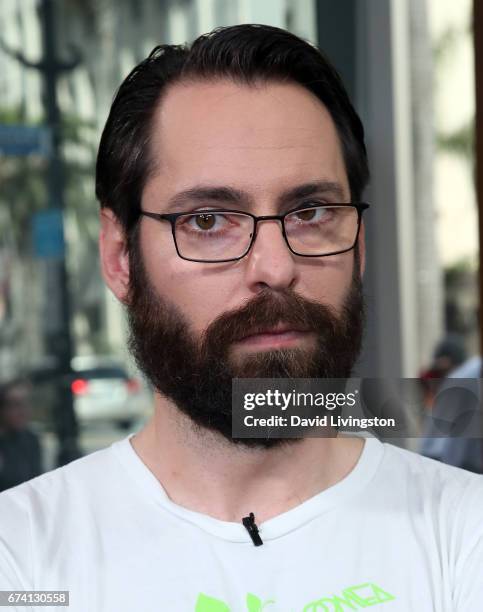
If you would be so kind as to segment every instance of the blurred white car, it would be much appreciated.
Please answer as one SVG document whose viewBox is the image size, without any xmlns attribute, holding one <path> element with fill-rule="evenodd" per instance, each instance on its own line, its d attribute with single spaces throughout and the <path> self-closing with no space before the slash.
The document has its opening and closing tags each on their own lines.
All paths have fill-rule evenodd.
<svg viewBox="0 0 483 612">
<path fill-rule="evenodd" d="M 124 429 L 128 429 L 136 422 L 145 420 L 151 415 L 153 403 L 152 394 L 142 380 L 129 375 L 127 370 L 121 362 L 112 358 L 92 356 L 74 357 L 71 364 L 74 374 L 71 384 L 76 415 L 81 426 L 92 425 L 101 422 L 113 423 Z"/>
</svg>

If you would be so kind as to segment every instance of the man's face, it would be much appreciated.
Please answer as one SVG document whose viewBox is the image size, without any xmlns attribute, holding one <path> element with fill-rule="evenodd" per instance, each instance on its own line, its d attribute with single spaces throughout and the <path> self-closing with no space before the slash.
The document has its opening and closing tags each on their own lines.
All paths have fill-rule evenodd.
<svg viewBox="0 0 483 612">
<path fill-rule="evenodd" d="M 211 427 L 229 437 L 228 419 L 231 408 L 231 376 L 286 377 L 348 376 L 359 349 L 362 324 L 360 274 L 365 252 L 361 243 L 360 260 L 354 264 L 354 251 L 324 258 L 306 258 L 294 255 L 286 248 L 279 221 L 260 222 L 252 251 L 239 261 L 224 263 L 199 263 L 183 260 L 177 255 L 169 224 L 142 217 L 138 230 L 138 254 L 132 253 L 128 272 L 120 254 L 117 279 L 114 270 L 112 218 L 104 216 L 101 242 L 105 276 L 114 292 L 129 305 L 132 351 L 152 382 L 200 425 Z M 305 89 L 291 84 L 266 84 L 251 88 L 226 81 L 213 82 L 176 85 L 167 92 L 155 117 L 151 151 L 157 170 L 144 189 L 141 209 L 157 213 L 218 208 L 245 210 L 256 215 L 279 214 L 308 202 L 334 203 L 351 201 L 341 148 L 333 121 L 324 106 Z M 228 188 L 239 193 L 237 202 L 219 194 L 201 200 L 179 194 L 201 188 Z M 307 197 L 286 198 L 295 188 L 320 182 L 322 186 Z"/>
<path fill-rule="evenodd" d="M 5 404 L 0 411 L 0 429 L 3 428 L 9 431 L 21 430 L 28 425 L 30 418 L 30 412 L 29 393 L 27 388 L 21 385 L 10 388 L 4 400 Z"/>
</svg>

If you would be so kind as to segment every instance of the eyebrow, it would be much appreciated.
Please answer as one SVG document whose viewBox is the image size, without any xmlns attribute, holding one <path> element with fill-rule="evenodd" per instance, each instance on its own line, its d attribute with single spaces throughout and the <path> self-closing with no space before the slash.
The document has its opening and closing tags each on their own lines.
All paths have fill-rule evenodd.
<svg viewBox="0 0 483 612">
<path fill-rule="evenodd" d="M 253 205 L 253 197 L 248 193 L 229 186 L 199 185 L 179 192 L 169 199 L 166 212 L 187 210 L 191 205 L 213 203 L 224 205 L 236 205 L 246 209 Z M 317 195 L 328 195 L 334 198 L 334 202 L 344 202 L 346 197 L 343 187 L 339 182 L 322 180 L 302 184 L 283 192 L 277 199 L 278 209 L 295 203 L 301 199 Z"/>
</svg>

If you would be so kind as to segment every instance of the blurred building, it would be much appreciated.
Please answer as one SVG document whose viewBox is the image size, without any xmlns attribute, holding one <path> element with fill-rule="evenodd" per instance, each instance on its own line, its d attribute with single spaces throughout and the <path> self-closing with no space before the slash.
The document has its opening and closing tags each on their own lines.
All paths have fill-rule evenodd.
<svg viewBox="0 0 483 612">
<path fill-rule="evenodd" d="M 445 272 L 446 313 L 446 323 L 449 330 L 460 334 L 467 339 L 467 347 L 470 353 L 477 353 L 479 349 L 478 335 L 476 331 L 479 295 L 477 279 L 478 263 L 478 211 L 476 199 L 474 173 L 474 130 L 475 110 L 474 55 L 472 35 L 472 4 L 470 0 L 463 0 L 457 4 L 449 0 L 430 0 L 429 5 L 429 19 L 431 38 L 434 42 L 436 67 L 434 83 L 435 101 L 434 121 L 437 138 L 435 161 L 435 190 L 434 197 L 436 213 L 438 249 Z"/>
</svg>

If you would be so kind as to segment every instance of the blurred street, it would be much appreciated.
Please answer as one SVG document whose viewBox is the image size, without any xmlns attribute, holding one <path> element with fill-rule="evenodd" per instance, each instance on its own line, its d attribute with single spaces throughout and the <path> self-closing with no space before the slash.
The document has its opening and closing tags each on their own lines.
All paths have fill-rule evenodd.
<svg viewBox="0 0 483 612">
<path fill-rule="evenodd" d="M 107 424 L 100 424 L 87 428 L 83 428 L 80 433 L 79 439 L 81 448 L 84 454 L 89 454 L 95 451 L 108 447 L 114 442 L 125 437 L 131 433 L 140 430 L 144 424 L 144 420 L 139 420 L 131 427 L 124 431 L 118 427 Z M 41 435 L 41 439 L 45 471 L 49 471 L 56 468 L 55 461 L 57 450 L 57 444 L 55 435 L 51 432 L 46 432 Z"/>
</svg>

